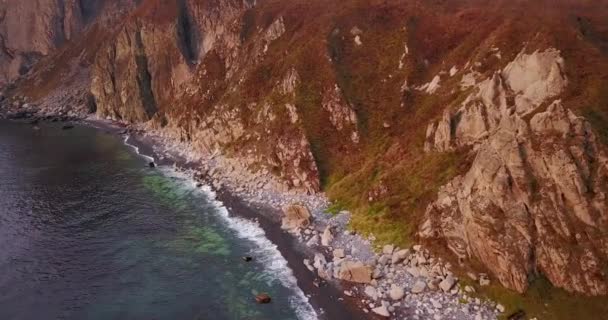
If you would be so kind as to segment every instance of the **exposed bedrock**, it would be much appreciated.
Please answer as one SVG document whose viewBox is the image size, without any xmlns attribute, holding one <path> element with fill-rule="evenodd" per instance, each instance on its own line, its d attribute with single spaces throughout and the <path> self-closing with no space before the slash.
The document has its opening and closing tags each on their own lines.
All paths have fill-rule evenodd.
<svg viewBox="0 0 608 320">
<path fill-rule="evenodd" d="M 437 201 L 429 205 L 419 234 L 425 238 L 444 238 L 457 257 L 477 259 L 497 277 L 503 285 L 521 292 L 527 289 L 530 277 L 539 273 L 545 276 L 555 285 L 571 291 L 589 295 L 607 294 L 608 284 L 605 266 L 608 259 L 608 212 L 606 194 L 608 173 L 607 158 L 588 122 L 563 106 L 561 100 L 555 100 L 543 111 L 538 109 L 550 99 L 559 95 L 568 82 L 562 72 L 564 62 L 556 49 L 543 52 L 521 54 L 502 71 L 481 82 L 458 110 L 446 112 L 440 122 L 429 125 L 426 149 L 442 151 L 463 147 L 473 147 L 475 158 L 468 172 L 454 179 L 440 189 Z"/>
</svg>

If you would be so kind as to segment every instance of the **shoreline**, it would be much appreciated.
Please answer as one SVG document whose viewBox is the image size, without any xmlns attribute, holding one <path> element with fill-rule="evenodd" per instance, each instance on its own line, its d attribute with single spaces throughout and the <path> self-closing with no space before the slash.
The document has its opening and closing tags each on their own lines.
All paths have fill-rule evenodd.
<svg viewBox="0 0 608 320">
<path fill-rule="evenodd" d="M 247 177 L 248 171 L 240 171 L 229 161 L 226 169 L 222 166 L 227 164 L 215 154 L 208 158 L 194 152 L 188 143 L 178 142 L 147 128 L 135 125 L 130 139 L 139 147 L 161 156 L 160 164 L 168 158 L 176 158 L 182 169 L 191 170 L 192 177 L 207 184 L 218 194 L 218 198 L 235 214 L 234 206 L 240 205 L 248 218 L 260 222 L 269 239 L 277 245 L 298 279 L 298 284 L 311 298 L 311 303 L 316 309 L 319 303 L 312 300 L 316 292 L 321 300 L 327 296 L 332 300 L 345 301 L 340 303 L 322 301 L 326 308 L 332 309 L 344 303 L 355 316 L 349 314 L 346 319 L 454 319 L 496 319 L 503 307 L 490 301 L 483 301 L 468 296 L 470 288 L 461 287 L 451 271 L 449 264 L 430 256 L 427 250 L 418 245 L 407 250 L 386 245 L 380 253 L 374 252 L 372 240 L 350 232 L 347 228 L 351 214 L 344 211 L 334 216 L 325 212 L 330 204 L 323 194 L 304 195 L 291 191 L 279 191 L 267 188 L 251 190 L 260 184 L 255 181 L 251 184 Z M 281 228 L 282 208 L 294 204 L 304 204 L 311 213 L 311 224 L 308 228 L 286 231 Z M 340 263 L 346 260 L 361 262 L 374 270 L 369 283 L 354 283 L 338 278 Z M 310 244 L 311 239 L 320 236 L 331 229 L 332 236 L 329 244 Z M 400 297 L 393 297 L 392 288 L 396 284 L 401 290 Z M 394 255 L 406 252 L 408 257 L 395 262 Z M 343 250 L 344 256 L 336 258 L 334 249 Z M 442 279 L 451 281 L 448 287 L 444 288 Z M 422 281 L 426 287 L 421 290 L 415 289 Z M 343 319 L 330 316 L 326 319 Z"/>
<path fill-rule="evenodd" d="M 316 312 L 319 319 L 335 320 L 346 319 L 358 320 L 371 319 L 380 319 L 364 312 L 357 306 L 353 298 L 349 299 L 354 301 L 347 301 L 342 291 L 333 285 L 325 283 L 318 286 L 316 277 L 302 264 L 302 260 L 307 258 L 306 249 L 297 239 L 280 229 L 280 220 L 274 219 L 278 217 L 274 209 L 269 207 L 265 208 L 259 205 L 254 207 L 225 188 L 218 190 L 213 190 L 216 194 L 215 199 L 223 204 L 231 216 L 246 219 L 257 223 L 264 232 L 266 238 L 276 246 L 279 252 L 287 262 L 287 266 L 291 269 L 299 287 L 304 293 L 309 302 Z M 156 164 L 163 166 L 173 166 L 175 170 L 182 172 L 190 170 L 195 170 L 198 164 L 185 162 L 184 159 L 172 159 L 164 158 L 160 160 L 152 145 L 148 144 L 139 135 L 123 134 L 126 127 L 122 127 L 115 123 L 86 120 L 82 123 L 116 135 L 125 137 L 124 141 L 127 146 L 134 147 L 138 154 L 148 159 L 153 159 Z M 209 177 L 205 176 L 190 177 L 197 182 L 211 187 Z"/>
</svg>

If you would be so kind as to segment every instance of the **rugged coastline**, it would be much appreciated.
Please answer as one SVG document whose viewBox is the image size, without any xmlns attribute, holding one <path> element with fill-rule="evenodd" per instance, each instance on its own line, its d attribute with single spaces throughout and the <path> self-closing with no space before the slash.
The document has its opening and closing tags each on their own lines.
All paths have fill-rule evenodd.
<svg viewBox="0 0 608 320">
<path fill-rule="evenodd" d="M 114 121 L 100 119 L 93 115 L 38 109 L 33 105 L 27 104 L 16 109 L 3 110 L 3 118 L 26 122 L 34 125 L 39 121 L 76 122 L 123 136 L 126 143 L 137 147 L 142 155 L 153 157 L 158 164 L 172 166 L 177 170 L 189 174 L 200 186 L 209 185 L 231 213 L 257 222 L 264 230 L 271 241 L 276 244 L 298 279 L 298 284 L 305 292 L 313 306 L 321 312 L 320 317 L 330 319 L 402 318 L 423 319 L 495 319 L 505 308 L 493 302 L 470 297 L 474 288 L 459 285 L 457 279 L 450 270 L 450 265 L 430 256 L 429 252 L 419 245 L 404 249 L 386 246 L 376 253 L 373 246 L 373 239 L 367 239 L 348 231 L 349 213 L 344 211 L 334 216 L 326 212 L 330 204 L 323 194 L 309 194 L 257 186 L 272 185 L 264 179 L 272 180 L 271 175 L 252 174 L 232 160 L 222 158 L 219 154 L 203 155 L 194 152 L 187 143 L 181 142 L 151 128 Z M 285 230 L 280 227 L 286 208 L 293 205 L 303 205 L 310 213 L 310 218 L 306 227 Z M 341 264 L 351 263 L 354 268 L 365 270 L 363 278 L 343 279 Z M 334 303 L 336 299 L 345 303 Z"/>
</svg>

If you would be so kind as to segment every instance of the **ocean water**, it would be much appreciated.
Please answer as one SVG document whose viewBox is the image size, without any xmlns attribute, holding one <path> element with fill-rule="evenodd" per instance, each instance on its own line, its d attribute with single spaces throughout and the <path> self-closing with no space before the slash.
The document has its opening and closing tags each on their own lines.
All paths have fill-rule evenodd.
<svg viewBox="0 0 608 320">
<path fill-rule="evenodd" d="M 90 128 L 78 126 L 71 130 L 62 130 L 59 125 L 43 124 L 39 131 L 26 124 L 0 122 L 0 319 L 254 319 L 316 319 L 316 314 L 299 288 L 285 260 L 257 224 L 244 219 L 232 217 L 208 188 L 197 188 L 187 176 L 164 167 L 148 168 L 146 159 L 124 144 L 122 138 Z M 272 304 L 257 305 L 253 295 L 258 292 L 267 292 L 272 298 Z M 255 256 L 254 262 L 244 262 L 242 256 Z"/>
</svg>

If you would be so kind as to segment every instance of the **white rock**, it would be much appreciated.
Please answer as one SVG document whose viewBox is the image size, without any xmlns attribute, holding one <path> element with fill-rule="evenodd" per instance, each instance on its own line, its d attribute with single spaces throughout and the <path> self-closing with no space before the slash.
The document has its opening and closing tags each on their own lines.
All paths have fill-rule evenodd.
<svg viewBox="0 0 608 320">
<path fill-rule="evenodd" d="M 372 286 L 366 286 L 364 290 L 364 293 L 373 300 L 377 300 L 378 296 L 378 293 L 376 289 Z"/>
<path fill-rule="evenodd" d="M 418 268 L 416 267 L 410 267 L 405 270 L 414 277 L 418 277 L 420 276 L 420 272 Z"/>
<path fill-rule="evenodd" d="M 378 259 L 378 264 L 381 265 L 386 265 L 388 262 L 390 258 L 389 257 L 389 256 L 384 255 L 382 256 Z"/>
<path fill-rule="evenodd" d="M 344 249 L 334 249 L 333 252 L 334 259 L 335 258 L 341 259 L 345 257 L 345 254 Z"/>
<path fill-rule="evenodd" d="M 431 302 L 434 308 L 438 309 L 442 308 L 442 304 L 437 301 L 433 299 L 432 298 Z"/>
<path fill-rule="evenodd" d="M 354 39 L 354 41 L 357 46 L 361 46 L 362 44 L 362 43 L 361 39 L 359 35 L 356 35 Z"/>
<path fill-rule="evenodd" d="M 393 253 L 392 258 L 392 264 L 395 264 L 400 262 L 404 260 L 409 254 L 409 250 L 407 249 L 402 249 L 404 250 L 400 250 Z"/>
<path fill-rule="evenodd" d="M 309 247 L 315 246 L 318 245 L 319 241 L 319 239 L 318 235 L 314 235 L 307 241 L 306 245 Z"/>
<path fill-rule="evenodd" d="M 506 309 L 505 308 L 503 305 L 499 304 L 496 305 L 496 310 L 501 313 L 504 313 Z"/>
<path fill-rule="evenodd" d="M 418 280 L 414 285 L 411 290 L 412 294 L 413 292 L 414 294 L 423 292 L 426 288 L 427 284 L 423 281 Z"/>
<path fill-rule="evenodd" d="M 393 300 L 399 300 L 403 298 L 405 294 L 404 290 L 400 287 L 395 285 L 396 284 L 392 284 L 389 293 L 390 298 Z"/>
<path fill-rule="evenodd" d="M 314 271 L 314 267 L 310 264 L 310 260 L 309 259 L 305 259 L 304 258 L 303 263 L 310 272 Z"/>
<path fill-rule="evenodd" d="M 390 317 L 390 314 L 387 308 L 383 305 L 376 308 L 372 309 L 372 313 L 373 312 L 378 315 L 385 317 Z"/>
<path fill-rule="evenodd" d="M 388 255 L 392 254 L 394 250 L 394 246 L 392 245 L 385 245 L 383 248 L 383 253 Z"/>
<path fill-rule="evenodd" d="M 333 236 L 331 232 L 331 228 L 328 226 L 327 226 L 324 231 L 321 237 L 321 244 L 324 246 L 329 246 L 330 244 L 333 240 Z"/>
<path fill-rule="evenodd" d="M 455 285 L 456 281 L 453 276 L 449 275 L 444 279 L 444 280 L 440 282 L 439 286 L 444 292 L 448 292 Z"/>
</svg>

